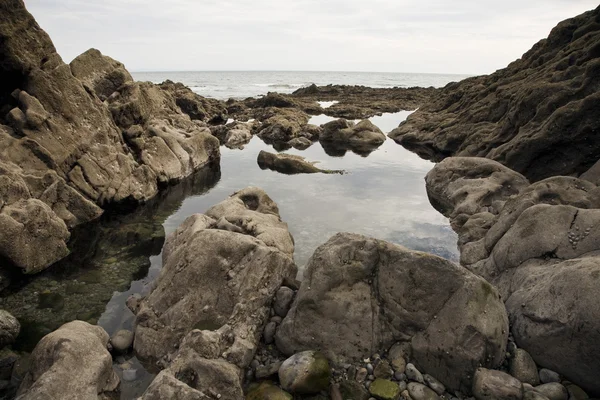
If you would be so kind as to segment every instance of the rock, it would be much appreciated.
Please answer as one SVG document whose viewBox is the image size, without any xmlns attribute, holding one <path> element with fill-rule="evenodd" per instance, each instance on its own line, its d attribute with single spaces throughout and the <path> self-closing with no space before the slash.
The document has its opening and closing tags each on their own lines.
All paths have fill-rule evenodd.
<svg viewBox="0 0 600 400">
<path fill-rule="evenodd" d="M 276 293 L 274 302 L 273 307 L 276 314 L 282 318 L 286 316 L 288 312 L 294 297 L 294 292 L 292 289 L 285 287 L 281 287 Z"/>
<path fill-rule="evenodd" d="M 342 380 L 339 384 L 340 388 L 340 392 L 344 400 L 350 399 L 357 400 L 368 400 L 370 396 L 368 391 L 364 387 L 364 386 L 357 382 L 352 380 Z"/>
<path fill-rule="evenodd" d="M 381 360 L 376 366 L 374 369 L 373 374 L 376 378 L 391 379 L 393 375 L 393 372 L 388 362 L 384 360 Z"/>
<path fill-rule="evenodd" d="M 288 145 L 296 149 L 300 150 L 304 150 L 310 147 L 313 143 L 312 141 L 307 138 L 303 137 L 299 137 L 301 138 L 295 138 L 287 142 Z"/>
<path fill-rule="evenodd" d="M 292 400 L 293 397 L 288 393 L 282 390 L 270 382 L 264 381 L 252 388 L 250 388 L 246 396 L 246 400 Z"/>
<path fill-rule="evenodd" d="M 568 400 L 569 396 L 569 392 L 567 390 L 562 384 L 555 382 L 551 383 L 547 383 L 535 387 L 534 390 L 546 397 L 550 400 Z"/>
<path fill-rule="evenodd" d="M 408 389 L 410 396 L 413 400 L 439 400 L 440 398 L 435 391 L 420 383 L 410 382 L 408 385 Z"/>
<path fill-rule="evenodd" d="M 574 384 L 566 384 L 565 386 L 569 394 L 569 400 L 585 400 L 589 398 L 588 394 L 581 388 L 578 386 Z"/>
<path fill-rule="evenodd" d="M 545 368 L 541 368 L 539 372 L 539 378 L 541 383 L 544 384 L 548 383 L 559 382 L 561 381 L 560 376 L 559 374 L 551 370 Z"/>
<path fill-rule="evenodd" d="M 19 334 L 21 327 L 19 321 L 12 315 L 8 311 L 0 310 L 0 348 L 2 348 L 13 343 L 16 339 Z"/>
<path fill-rule="evenodd" d="M 274 375 L 278 374 L 278 372 L 282 364 L 282 362 L 275 362 L 277 363 L 272 363 L 267 366 L 258 366 L 255 373 L 256 379 L 261 379 L 268 378 Z"/>
<path fill-rule="evenodd" d="M 205 121 L 211 124 L 218 124 L 225 123 L 228 118 L 226 107 L 223 102 L 213 99 L 200 96 L 192 91 L 191 89 L 179 82 L 175 83 L 169 80 L 167 80 L 159 85 L 161 89 L 170 93 L 178 107 L 193 120 Z"/>
<path fill-rule="evenodd" d="M 269 322 L 265 327 L 264 331 L 263 332 L 263 337 L 265 344 L 269 344 L 273 343 L 276 331 L 277 325 L 275 322 Z"/>
<path fill-rule="evenodd" d="M 401 392 L 405 392 L 403 391 L 407 390 L 408 386 L 407 382 L 404 380 L 400 380 L 399 384 L 398 382 L 399 389 Z"/>
<path fill-rule="evenodd" d="M 112 368 L 112 357 L 106 348 L 109 338 L 108 334 L 100 327 L 91 325 L 81 321 L 73 321 L 62 326 L 57 330 L 45 336 L 37 345 L 31 355 L 31 366 L 18 391 L 17 397 L 24 399 L 58 398 L 63 399 L 96 399 L 104 393 L 115 391 L 118 386 L 119 380 Z"/>
<path fill-rule="evenodd" d="M 547 397 L 540 393 L 535 391 L 536 390 L 528 390 L 526 388 L 523 397 L 524 400 L 549 400 Z"/>
<path fill-rule="evenodd" d="M 379 400 L 397 400 L 400 394 L 399 388 L 397 384 L 389 380 L 378 378 L 370 385 L 369 390 L 370 394 Z"/>
<path fill-rule="evenodd" d="M 131 382 L 135 380 L 137 376 L 137 370 L 133 369 L 127 369 L 123 371 L 122 379 L 126 382 Z"/>
<path fill-rule="evenodd" d="M 257 135 L 267 143 L 288 142 L 294 138 L 305 137 L 312 140 L 311 133 L 305 132 L 304 128 L 307 124 L 309 116 L 300 110 L 294 109 L 271 109 L 267 108 L 260 119 L 262 123 L 261 128 Z"/>
<path fill-rule="evenodd" d="M 404 350 L 402 344 L 394 344 L 390 349 L 388 356 L 388 358 L 395 372 L 400 373 L 404 373 L 406 366 L 406 362 L 404 356 Z"/>
<path fill-rule="evenodd" d="M 497 366 L 503 361 L 508 331 L 508 323 L 504 306 L 495 289 L 482 279 L 464 269 L 436 256 L 408 250 L 400 246 L 354 234 L 342 233 L 334 236 L 315 251 L 306 268 L 303 282 L 290 311 L 280 326 L 276 335 L 277 348 L 286 354 L 315 347 L 323 349 L 328 358 L 337 363 L 361 359 L 400 340 L 409 341 L 413 359 L 420 367 L 434 375 L 451 391 L 471 385 L 471 380 L 465 377 L 474 374 L 474 364 Z M 477 338 L 466 343 L 461 340 L 466 337 Z M 466 332 L 479 332 L 475 336 Z"/>
<path fill-rule="evenodd" d="M 530 384 L 534 386 L 539 385 L 540 381 L 537 367 L 529 353 L 522 349 L 517 349 L 510 361 L 510 374 L 521 381 L 521 382 Z"/>
<path fill-rule="evenodd" d="M 13 365 L 11 373 L 10 382 L 11 386 L 15 388 L 19 387 L 27 375 L 28 372 L 31 367 L 31 355 L 26 353 L 17 359 Z"/>
<path fill-rule="evenodd" d="M 374 125 L 368 120 L 363 120 L 356 124 L 350 121 L 343 119 L 339 119 L 322 125 L 323 131 L 319 138 L 320 143 L 336 144 L 341 148 L 349 149 L 358 153 L 369 153 L 378 147 L 384 142 L 386 138 L 379 128 Z"/>
<path fill-rule="evenodd" d="M 403 381 L 407 379 L 407 377 L 405 373 L 402 373 L 398 371 L 397 370 L 394 374 L 394 379 L 398 380 L 399 381 Z"/>
<path fill-rule="evenodd" d="M 101 54 L 99 50 L 91 48 L 71 61 L 70 66 L 72 74 L 99 97 L 103 101 L 105 100 L 121 86 L 128 82 L 133 82 L 133 78 L 125 68 L 123 64 L 107 56 Z"/>
<path fill-rule="evenodd" d="M 356 381 L 362 383 L 367 379 L 368 374 L 368 370 L 365 368 L 359 368 L 356 375 Z"/>
<path fill-rule="evenodd" d="M 284 361 L 279 370 L 279 379 L 283 389 L 292 393 L 305 394 L 312 394 L 317 393 L 328 388 L 331 376 L 328 360 L 320 353 L 312 351 L 306 351 L 294 355 Z"/>
<path fill-rule="evenodd" d="M 11 379 L 14 364 L 16 363 L 19 358 L 17 354 L 10 350 L 6 348 L 1 350 L 0 351 L 0 380 L 5 381 L 10 381 Z"/>
<path fill-rule="evenodd" d="M 445 392 L 445 388 L 443 384 L 433 377 L 431 375 L 425 374 L 423 377 L 425 384 L 440 396 Z"/>
<path fill-rule="evenodd" d="M 473 385 L 472 390 L 473 394 L 477 400 L 519 400 L 523 398 L 523 386 L 517 379 L 503 372 L 494 370 L 489 370 L 484 368 L 480 368 L 476 370 L 473 380 Z"/>
<path fill-rule="evenodd" d="M 343 174 L 343 171 L 337 170 L 327 170 L 321 169 L 315 166 L 315 163 L 306 161 L 303 157 L 295 155 L 279 153 L 281 154 L 274 154 L 261 150 L 258 156 L 257 162 L 261 169 L 270 169 L 282 173 L 287 174 L 310 173 Z"/>
<path fill-rule="evenodd" d="M 390 134 L 394 140 L 423 157 L 437 160 L 450 156 L 483 156 L 496 160 L 535 181 L 556 175 L 579 175 L 596 163 L 600 152 L 600 142 L 592 140 L 592 128 L 597 117 L 598 84 L 595 78 L 598 68 L 597 59 L 589 55 L 595 53 L 600 34 L 597 24 L 600 9 L 596 9 L 559 23 L 547 38 L 539 42 L 519 59 L 490 75 L 470 78 L 457 83 L 450 83 Z M 574 92 L 571 87 L 583 88 Z"/>
<path fill-rule="evenodd" d="M 406 367 L 405 373 L 408 379 L 419 383 L 425 383 L 424 378 L 420 371 L 411 363 L 408 363 Z"/>
<path fill-rule="evenodd" d="M 271 300 L 285 277 L 296 275 L 296 267 L 292 259 L 293 241 L 285 223 L 279 217 L 277 205 L 259 188 L 246 188 L 208 210 L 205 215 L 197 214 L 191 216 L 167 239 L 163 249 L 163 267 L 152 292 L 141 302 L 137 311 L 134 348 L 138 356 L 156 361 L 164 357 L 177 348 L 188 333 L 200 330 L 217 336 L 211 338 L 213 348 L 223 348 L 218 354 L 228 354 L 227 360 L 244 369 L 251 361 L 269 314 Z M 222 217 L 241 228 L 244 234 L 214 228 L 217 221 Z M 196 340 L 204 341 L 203 336 L 194 336 Z"/>
<path fill-rule="evenodd" d="M 134 338 L 134 332 L 127 330 L 120 330 L 114 334 L 110 339 L 110 343 L 115 353 L 120 354 L 126 353 L 130 349 L 133 344 Z"/>
</svg>

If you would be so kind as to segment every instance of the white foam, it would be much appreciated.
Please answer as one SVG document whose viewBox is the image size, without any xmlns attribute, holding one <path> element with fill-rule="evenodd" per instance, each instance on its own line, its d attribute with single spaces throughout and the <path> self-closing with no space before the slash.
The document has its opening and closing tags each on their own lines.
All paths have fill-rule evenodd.
<svg viewBox="0 0 600 400">
<path fill-rule="evenodd" d="M 328 108 L 340 102 L 338 101 L 317 101 L 317 102 L 323 109 Z"/>
</svg>

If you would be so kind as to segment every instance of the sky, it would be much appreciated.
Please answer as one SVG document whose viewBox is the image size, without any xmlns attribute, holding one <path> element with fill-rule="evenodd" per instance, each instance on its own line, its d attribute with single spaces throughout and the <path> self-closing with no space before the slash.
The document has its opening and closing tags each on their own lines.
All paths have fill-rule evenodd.
<svg viewBox="0 0 600 400">
<path fill-rule="evenodd" d="M 66 62 L 92 47 L 124 63 L 130 71 L 236 71 L 259 70 L 413 72 L 431 73 L 486 74 L 502 68 L 519 57 L 550 32 L 557 23 L 599 6 L 596 0 L 304 0 L 60 0 L 24 0 L 27 8 L 50 35 L 59 53 Z"/>
</svg>

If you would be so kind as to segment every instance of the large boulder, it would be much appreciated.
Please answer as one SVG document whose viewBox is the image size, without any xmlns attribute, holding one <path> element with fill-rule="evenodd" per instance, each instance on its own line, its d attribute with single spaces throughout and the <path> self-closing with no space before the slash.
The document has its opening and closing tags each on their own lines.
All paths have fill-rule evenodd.
<svg viewBox="0 0 600 400">
<path fill-rule="evenodd" d="M 31 399 L 69 399 L 96 400 L 104 393 L 111 392 L 118 388 L 119 380 L 112 368 L 112 358 L 106 347 L 109 339 L 108 334 L 100 327 L 91 325 L 81 321 L 74 321 L 64 325 L 60 328 L 44 337 L 38 344 L 31 355 L 31 365 L 19 389 L 17 397 L 24 400 Z"/>
<path fill-rule="evenodd" d="M 362 358 L 388 348 L 396 342 L 405 342 L 415 364 L 437 378 L 448 388 L 454 390 L 470 390 L 471 377 L 479 364 L 494 368 L 503 361 L 508 333 L 508 321 L 504 306 L 496 290 L 483 279 L 454 264 L 433 255 L 412 251 L 400 246 L 354 234 L 342 233 L 336 235 L 316 250 L 307 265 L 303 282 L 290 311 L 277 332 L 276 341 L 278 348 L 286 354 L 309 349 L 318 349 L 334 361 L 341 363 Z"/>
<path fill-rule="evenodd" d="M 343 155 L 347 149 L 361 155 L 367 155 L 379 147 L 387 139 L 379 128 L 366 119 L 355 124 L 353 121 L 349 121 L 345 119 L 338 119 L 322 125 L 323 131 L 319 137 L 319 140 L 327 153 L 331 155 Z"/>
<path fill-rule="evenodd" d="M 450 156 L 482 156 L 498 161 L 535 181 L 556 175 L 578 175 L 583 173 L 599 160 L 600 142 L 597 138 L 600 104 L 600 81 L 597 77 L 600 70 L 599 50 L 600 42 L 600 7 L 560 23 L 550 32 L 547 39 L 541 40 L 519 59 L 490 75 L 470 78 L 457 83 L 450 83 L 415 112 L 403 123 L 388 135 L 397 142 L 427 158 L 437 160 Z"/>
<path fill-rule="evenodd" d="M 452 226 L 458 233 L 462 264 L 497 287 L 505 301 L 515 341 L 530 354 L 538 365 L 554 370 L 592 393 L 600 392 L 597 379 L 600 369 L 598 346 L 600 327 L 600 308 L 596 299 L 599 295 L 598 282 L 600 278 L 600 231 L 596 228 L 600 223 L 600 188 L 587 180 L 561 176 L 548 178 L 529 185 L 521 175 L 487 158 L 447 158 L 436 166 L 426 177 L 428 194 L 433 205 L 450 218 Z"/>
</svg>

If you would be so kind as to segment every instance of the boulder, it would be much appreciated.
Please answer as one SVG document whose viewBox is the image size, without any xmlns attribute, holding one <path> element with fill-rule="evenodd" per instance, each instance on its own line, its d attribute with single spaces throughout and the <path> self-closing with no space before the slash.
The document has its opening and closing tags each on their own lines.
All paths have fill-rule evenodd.
<svg viewBox="0 0 600 400">
<path fill-rule="evenodd" d="M 500 371 L 490 370 L 483 368 L 478 368 L 475 373 L 473 380 L 472 393 L 477 400 L 522 400 L 524 391 L 522 383 L 510 375 Z"/>
<path fill-rule="evenodd" d="M 304 137 L 311 140 L 314 134 L 305 128 L 308 122 L 308 115 L 300 110 L 296 109 L 277 109 L 267 108 L 259 119 L 262 123 L 260 130 L 257 135 L 262 139 L 268 143 L 287 142 L 295 138 Z"/>
<path fill-rule="evenodd" d="M 339 119 L 322 125 L 323 131 L 318 138 L 321 143 L 331 144 L 354 151 L 358 153 L 368 153 L 379 147 L 384 142 L 386 138 L 379 128 L 377 127 L 368 120 L 363 120 L 356 124 L 354 122 L 343 119 Z"/>
<path fill-rule="evenodd" d="M 437 378 L 448 388 L 454 390 L 470 388 L 475 366 L 479 364 L 496 367 L 503 361 L 508 333 L 508 322 L 504 306 L 496 290 L 484 280 L 462 268 L 441 258 L 359 235 L 343 233 L 336 235 L 317 249 L 307 264 L 303 282 L 290 311 L 282 323 L 276 335 L 276 345 L 285 355 L 308 349 L 319 349 L 336 363 L 360 359 L 387 348 L 399 341 L 405 342 L 412 353 L 412 360 L 421 368 Z"/>
<path fill-rule="evenodd" d="M 331 377 L 331 373 L 328 361 L 323 354 L 313 351 L 306 351 L 296 354 L 285 360 L 281 365 L 278 372 L 279 380 L 283 389 L 289 392 L 299 394 L 314 394 L 327 389 L 329 385 Z"/>
<path fill-rule="evenodd" d="M 21 327 L 19 321 L 12 315 L 8 311 L 0 310 L 0 349 L 4 347 L 13 343 L 16 339 L 19 334 Z"/>
<path fill-rule="evenodd" d="M 315 162 L 309 162 L 303 157 L 290 154 L 279 153 L 277 154 L 271 153 L 261 150 L 257 159 L 258 164 L 261 169 L 270 169 L 285 174 L 312 173 L 343 174 L 344 171 L 336 170 L 327 170 L 321 169 L 315 166 Z"/>
<path fill-rule="evenodd" d="M 600 142 L 595 137 L 600 99 L 600 84 L 597 77 L 600 66 L 597 55 L 600 32 L 598 22 L 600 7 L 558 24 L 546 38 L 536 44 L 519 59 L 490 75 L 469 78 L 457 83 L 450 83 L 415 112 L 388 136 L 424 157 L 438 161 L 448 156 L 482 156 L 498 161 L 536 182 L 554 175 L 580 175 L 598 161 Z"/>
<path fill-rule="evenodd" d="M 114 391 L 118 386 L 119 380 L 112 368 L 112 358 L 106 347 L 109 339 L 108 334 L 100 327 L 91 325 L 81 321 L 74 321 L 64 325 L 57 330 L 44 337 L 35 348 L 31 356 L 31 365 L 29 370 L 20 386 L 17 397 L 24 400 L 31 399 L 58 398 L 67 400 L 83 399 L 96 400 L 104 394 Z"/>
</svg>

